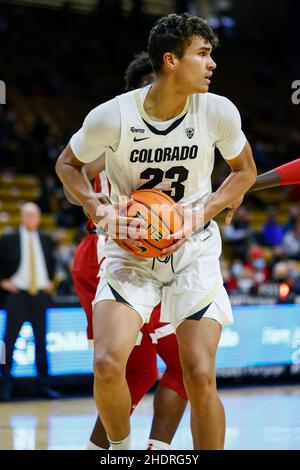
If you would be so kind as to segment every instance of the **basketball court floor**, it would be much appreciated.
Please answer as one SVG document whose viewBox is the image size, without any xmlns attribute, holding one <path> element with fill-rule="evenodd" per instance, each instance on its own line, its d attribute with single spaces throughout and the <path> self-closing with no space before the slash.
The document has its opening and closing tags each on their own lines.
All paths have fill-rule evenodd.
<svg viewBox="0 0 300 470">
<path fill-rule="evenodd" d="M 243 449 L 300 449 L 300 386 L 255 387 L 227 390 L 220 392 L 226 411 L 227 421 L 226 449 L 234 450 Z M 32 450 L 53 449 L 59 450 L 84 449 L 89 437 L 96 415 L 94 401 L 90 399 L 67 399 L 56 401 L 38 401 L 18 402 L 6 404 L 0 404 L 0 449 Z M 142 402 L 136 409 L 132 419 L 132 440 L 134 449 L 144 449 L 147 439 L 152 417 L 152 395 L 147 395 Z M 189 427 L 189 410 L 187 410 L 171 446 L 172 449 L 192 449 L 192 442 Z"/>
</svg>

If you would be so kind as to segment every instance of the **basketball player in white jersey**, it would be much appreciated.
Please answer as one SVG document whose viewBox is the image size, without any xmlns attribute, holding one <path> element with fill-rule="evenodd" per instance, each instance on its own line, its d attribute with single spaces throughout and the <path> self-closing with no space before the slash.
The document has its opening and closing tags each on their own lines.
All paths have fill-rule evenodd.
<svg viewBox="0 0 300 470">
<path fill-rule="evenodd" d="M 97 407 L 113 449 L 130 449 L 130 397 L 125 377 L 126 362 L 141 327 L 148 319 L 153 307 L 161 301 L 161 321 L 171 322 L 176 330 L 185 384 L 191 405 L 194 441 L 197 449 L 222 449 L 224 445 L 225 416 L 223 407 L 216 390 L 215 357 L 223 325 L 232 323 L 232 313 L 228 297 L 223 285 L 219 263 L 221 240 L 217 225 L 212 219 L 224 209 L 237 207 L 245 192 L 255 183 L 256 171 L 250 147 L 241 129 L 240 115 L 234 105 L 224 97 L 208 93 L 210 81 L 216 66 L 210 54 L 217 43 L 214 32 L 203 19 L 186 14 L 182 15 L 171 14 L 159 20 L 150 33 L 148 50 L 155 74 L 153 85 L 120 96 L 93 109 L 59 158 L 56 167 L 58 175 L 72 195 L 80 202 L 88 214 L 116 240 L 125 236 L 139 247 L 138 236 L 146 236 L 144 220 L 139 220 L 140 228 L 132 229 L 132 220 L 118 210 L 119 196 L 128 196 L 137 189 L 159 187 L 160 183 L 171 184 L 172 190 L 168 192 L 178 203 L 179 208 L 185 207 L 183 232 L 176 234 L 177 243 L 162 251 L 163 259 L 141 259 L 123 250 L 112 240 L 106 244 L 106 261 L 94 303 L 94 360 L 95 382 L 94 393 Z M 106 162 L 107 173 L 112 186 L 112 205 L 100 205 L 88 184 L 81 175 L 81 169 L 84 164 L 97 158 L 105 148 L 111 148 L 113 152 Z M 219 150 L 231 169 L 231 173 L 217 191 L 212 194 L 211 183 L 215 146 Z M 112 217 L 116 223 L 117 231 L 111 229 Z"/>
</svg>

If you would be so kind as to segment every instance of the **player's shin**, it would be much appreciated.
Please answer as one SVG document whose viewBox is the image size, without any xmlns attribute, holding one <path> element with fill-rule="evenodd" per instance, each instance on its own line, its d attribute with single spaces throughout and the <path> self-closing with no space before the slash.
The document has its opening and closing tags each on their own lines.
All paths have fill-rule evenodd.
<svg viewBox="0 0 300 470">
<path fill-rule="evenodd" d="M 125 375 L 127 360 L 134 346 L 137 335 L 142 325 L 142 321 L 139 315 L 131 308 L 121 303 L 110 300 L 104 300 L 97 303 L 94 309 L 93 316 L 94 338 L 94 396 L 99 415 L 104 426 L 108 438 L 112 444 L 112 448 L 125 449 L 129 446 L 131 398 Z"/>
<path fill-rule="evenodd" d="M 95 368 L 94 393 L 95 402 L 100 416 L 106 431 L 108 440 L 111 442 L 119 442 L 125 439 L 130 433 L 130 424 L 129 424 L 131 405 L 131 399 L 125 376 L 122 372 L 119 374 L 124 376 L 121 380 L 111 375 L 110 377 L 106 374 L 100 375 Z"/>
</svg>

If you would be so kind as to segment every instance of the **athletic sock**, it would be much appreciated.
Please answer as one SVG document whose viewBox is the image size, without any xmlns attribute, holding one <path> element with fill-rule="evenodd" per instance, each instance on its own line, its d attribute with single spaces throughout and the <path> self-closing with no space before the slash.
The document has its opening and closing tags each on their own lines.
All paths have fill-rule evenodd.
<svg viewBox="0 0 300 470">
<path fill-rule="evenodd" d="M 169 450 L 170 444 L 157 440 L 153 439 L 149 439 L 147 445 L 147 450 Z"/>
<path fill-rule="evenodd" d="M 89 441 L 87 445 L 86 450 L 108 450 L 103 448 L 99 446 L 98 446 L 91 441 Z"/>
<path fill-rule="evenodd" d="M 111 446 L 111 450 L 130 450 L 131 448 L 131 435 L 129 434 L 126 438 L 120 441 L 113 441 L 107 436 Z"/>
</svg>

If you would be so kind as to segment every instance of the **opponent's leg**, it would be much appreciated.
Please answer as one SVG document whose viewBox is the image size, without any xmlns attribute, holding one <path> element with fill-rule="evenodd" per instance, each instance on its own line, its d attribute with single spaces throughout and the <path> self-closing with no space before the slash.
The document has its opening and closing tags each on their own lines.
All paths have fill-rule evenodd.
<svg viewBox="0 0 300 470">
<path fill-rule="evenodd" d="M 154 399 L 154 414 L 149 441 L 149 445 L 153 444 L 152 448 L 168 448 L 175 434 L 181 420 L 186 407 L 188 398 L 184 386 L 182 372 L 179 355 L 177 339 L 173 329 L 169 332 L 168 328 L 173 328 L 167 324 L 159 323 L 156 328 L 155 331 L 158 336 L 157 352 L 165 363 L 167 368 L 160 381 Z"/>
<path fill-rule="evenodd" d="M 98 415 L 92 432 L 91 434 L 90 441 L 88 445 L 88 449 L 100 450 L 101 449 L 109 449 L 110 444 L 104 427 L 99 416 Z M 91 443 L 92 445 L 89 444 Z"/>
<path fill-rule="evenodd" d="M 131 399 L 129 389 L 125 378 L 126 364 L 129 356 L 133 348 L 139 331 L 142 325 L 142 320 L 138 313 L 127 305 L 110 300 L 104 300 L 96 304 L 94 308 L 93 320 L 94 336 L 94 395 L 98 411 L 103 424 L 108 436 L 111 441 L 123 441 L 130 434 L 130 423 L 129 423 L 131 404 Z"/>
<path fill-rule="evenodd" d="M 133 411 L 135 407 L 156 382 L 158 378 L 157 359 L 156 357 L 157 349 L 156 345 L 152 343 L 152 339 L 147 332 L 144 325 L 141 331 L 143 335 L 140 345 L 136 345 L 131 353 L 126 366 L 126 377 L 132 400 Z"/>
<path fill-rule="evenodd" d="M 181 323 L 176 331 L 185 385 L 189 398 L 191 404 L 194 429 L 194 438 L 197 449 L 223 449 L 224 445 L 225 431 L 225 415 L 223 406 L 217 393 L 216 385 L 215 358 L 216 353 L 221 334 L 221 327 L 219 323 L 214 320 L 207 318 L 203 318 L 200 320 L 186 320 Z"/>
<path fill-rule="evenodd" d="M 176 432 L 185 410 L 188 401 L 173 390 L 164 386 L 159 386 L 156 391 L 154 398 L 154 415 L 148 443 L 148 448 L 152 447 L 152 450 L 165 449 L 167 450 Z"/>
</svg>

